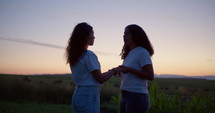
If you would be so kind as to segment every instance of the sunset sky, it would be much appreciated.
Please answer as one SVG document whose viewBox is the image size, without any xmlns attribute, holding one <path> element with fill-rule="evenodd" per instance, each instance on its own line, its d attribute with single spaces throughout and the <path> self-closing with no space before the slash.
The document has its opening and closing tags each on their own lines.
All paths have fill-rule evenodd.
<svg viewBox="0 0 215 113">
<path fill-rule="evenodd" d="M 155 73 L 159 75 L 162 74 L 172 74 L 192 76 L 207 75 L 215 75 L 215 0 L 155 0 L 151 1 L 147 0 L 109 0 L 105 1 L 99 0 L 0 0 L 0 73 L 13 74 L 57 74 L 70 73 L 69 65 L 65 65 L 66 61 L 64 55 L 67 42 L 74 27 L 76 25 L 81 22 L 86 22 L 92 26 L 94 30 L 94 34 L 96 38 L 93 46 L 88 48 L 97 54 L 102 68 L 102 72 L 122 64 L 119 54 L 120 54 L 123 44 L 123 36 L 124 28 L 130 24 L 136 24 L 142 27 L 147 34 L 155 50 L 155 54 L 152 58 Z"/>
</svg>

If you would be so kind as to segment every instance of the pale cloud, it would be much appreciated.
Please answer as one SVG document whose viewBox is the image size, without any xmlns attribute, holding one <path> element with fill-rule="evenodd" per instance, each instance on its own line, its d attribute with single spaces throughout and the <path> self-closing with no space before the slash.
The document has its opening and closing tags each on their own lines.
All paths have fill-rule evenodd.
<svg viewBox="0 0 215 113">
<path fill-rule="evenodd" d="M 52 48 L 57 49 L 61 49 L 65 50 L 66 47 L 61 46 L 54 44 L 45 43 L 31 40 L 16 38 L 8 38 L 0 37 L 0 40 L 4 41 L 8 41 L 18 43 L 22 43 L 27 44 L 40 46 Z M 95 53 L 97 53 L 101 55 L 107 56 L 116 55 L 116 54 L 108 52 L 100 51 L 95 51 Z"/>
</svg>

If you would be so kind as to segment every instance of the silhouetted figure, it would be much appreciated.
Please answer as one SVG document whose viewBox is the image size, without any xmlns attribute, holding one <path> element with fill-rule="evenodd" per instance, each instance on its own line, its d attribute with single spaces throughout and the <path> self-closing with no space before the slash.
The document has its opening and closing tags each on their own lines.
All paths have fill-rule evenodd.
<svg viewBox="0 0 215 113">
<path fill-rule="evenodd" d="M 66 54 L 67 62 L 68 64 L 69 62 L 72 73 L 72 79 L 76 85 L 75 90 L 73 94 L 72 103 L 73 112 L 76 113 L 100 113 L 100 84 L 104 83 L 106 81 L 115 73 L 114 69 L 111 70 L 105 73 L 101 73 L 100 64 L 98 60 L 96 55 L 92 51 L 88 50 L 88 46 L 92 46 L 95 38 L 94 35 L 93 27 L 89 25 L 86 23 L 78 23 L 80 24 L 76 25 L 68 42 L 68 45 L 66 49 Z"/>
<path fill-rule="evenodd" d="M 153 81 L 154 77 L 154 73 L 153 68 L 151 57 L 154 53 L 153 47 L 152 46 L 145 32 L 140 26 L 133 24 L 132 25 L 128 25 L 125 29 L 124 34 L 124 45 L 122 49 L 121 56 L 122 59 L 124 60 L 122 65 L 115 69 L 117 72 L 121 71 L 121 83 L 120 87 L 121 91 L 120 112 L 121 113 L 147 113 L 150 107 L 150 102 L 148 94 L 147 84 L 147 80 Z"/>
</svg>

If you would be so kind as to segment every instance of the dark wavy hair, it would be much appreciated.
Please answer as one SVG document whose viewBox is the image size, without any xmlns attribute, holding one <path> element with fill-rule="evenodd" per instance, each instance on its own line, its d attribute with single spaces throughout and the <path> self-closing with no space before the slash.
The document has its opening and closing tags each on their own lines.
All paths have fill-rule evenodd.
<svg viewBox="0 0 215 113">
<path fill-rule="evenodd" d="M 149 39 L 148 38 L 148 37 L 143 29 L 139 26 L 135 24 L 130 24 L 132 25 L 129 25 L 125 28 L 128 29 L 131 34 L 132 38 L 134 42 L 137 46 L 140 46 L 144 48 L 149 52 L 149 53 L 151 57 L 154 53 L 154 50 L 151 44 Z M 121 59 L 125 59 L 129 52 L 130 52 L 130 48 L 126 45 L 125 46 L 125 43 L 123 47 L 120 56 L 121 54 Z"/>
<path fill-rule="evenodd" d="M 68 63 L 72 66 L 73 66 L 77 63 L 80 58 L 82 54 L 85 50 L 85 47 L 87 43 L 89 34 L 93 31 L 93 27 L 88 24 L 85 22 L 81 23 L 80 23 L 76 25 L 73 31 L 69 40 L 68 41 L 68 45 L 66 49 L 66 60 L 67 58 L 66 64 L 68 64 Z"/>
</svg>

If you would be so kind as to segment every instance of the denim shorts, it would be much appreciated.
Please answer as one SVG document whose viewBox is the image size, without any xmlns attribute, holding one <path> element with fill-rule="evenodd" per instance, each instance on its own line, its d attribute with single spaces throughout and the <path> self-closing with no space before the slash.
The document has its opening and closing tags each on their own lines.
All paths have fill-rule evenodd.
<svg viewBox="0 0 215 113">
<path fill-rule="evenodd" d="M 147 113 L 149 109 L 150 105 L 149 97 L 148 94 L 140 93 L 132 92 L 124 90 L 122 90 L 121 93 L 122 93 L 120 103 L 120 113 Z"/>
<path fill-rule="evenodd" d="M 96 86 L 77 86 L 75 89 L 75 90 L 73 94 L 72 101 L 72 105 L 73 113 L 100 113 L 100 87 Z"/>
</svg>

